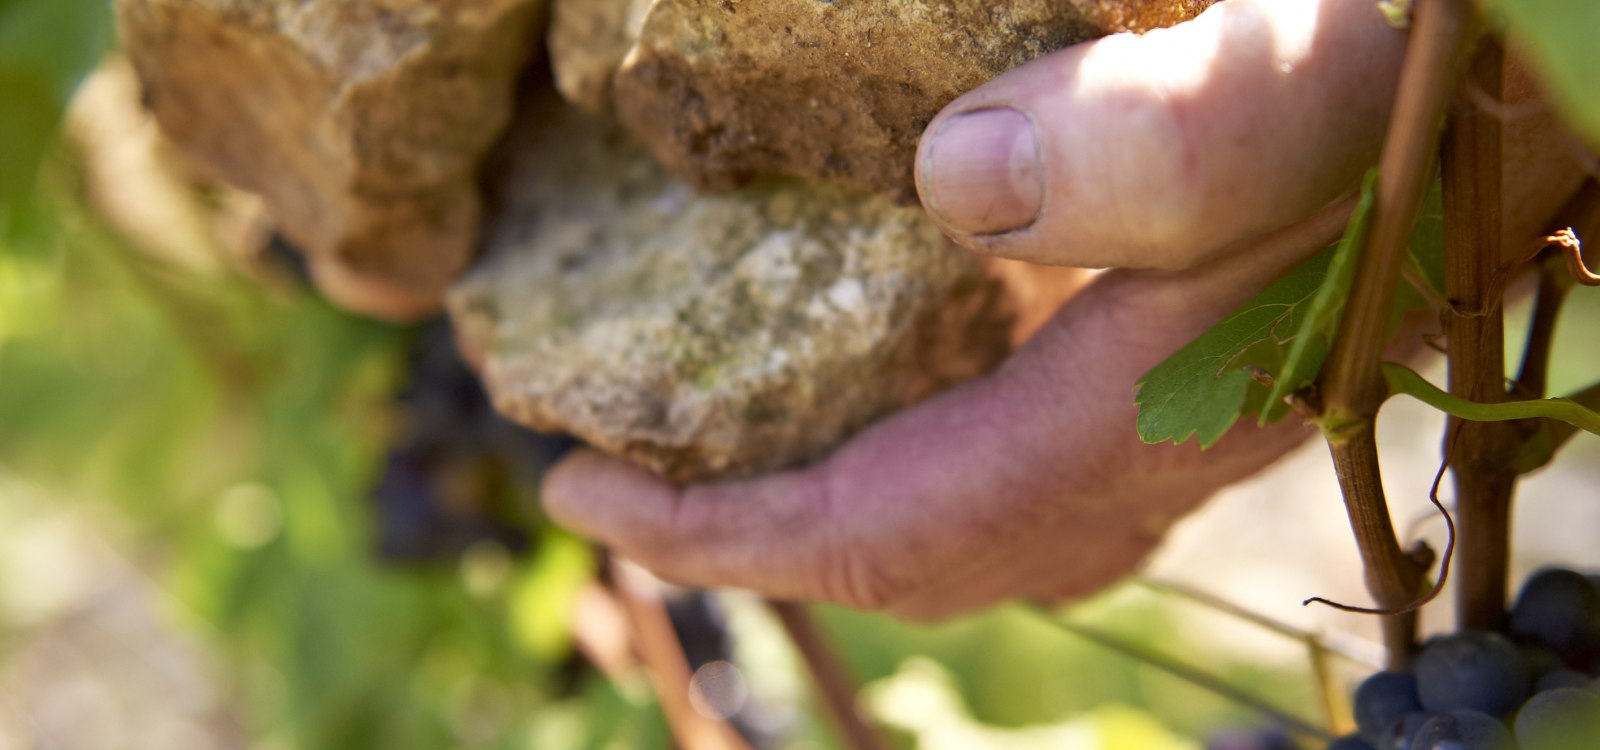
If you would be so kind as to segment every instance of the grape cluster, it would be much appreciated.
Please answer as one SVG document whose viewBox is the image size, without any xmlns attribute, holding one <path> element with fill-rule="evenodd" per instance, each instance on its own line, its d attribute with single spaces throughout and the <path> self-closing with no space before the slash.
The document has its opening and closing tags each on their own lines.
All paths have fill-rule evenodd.
<svg viewBox="0 0 1600 750">
<path fill-rule="evenodd" d="M 1355 693 L 1354 704 L 1358 733 L 1332 741 L 1327 750 L 1600 750 L 1600 580 L 1567 569 L 1547 568 L 1530 577 L 1519 592 L 1509 616 L 1508 637 L 1497 633 L 1466 631 L 1428 640 L 1405 672 L 1380 672 L 1363 681 Z"/>
<path fill-rule="evenodd" d="M 380 479 L 372 490 L 376 548 L 380 561 L 399 564 L 454 563 L 471 546 L 489 542 L 515 555 L 527 551 L 536 538 L 528 533 L 531 522 L 524 509 L 527 498 L 535 497 L 542 474 L 574 444 L 570 439 L 531 432 L 498 417 L 475 375 L 459 357 L 449 325 L 440 319 L 419 327 L 411 344 L 404 388 L 397 397 L 396 426 Z"/>
</svg>

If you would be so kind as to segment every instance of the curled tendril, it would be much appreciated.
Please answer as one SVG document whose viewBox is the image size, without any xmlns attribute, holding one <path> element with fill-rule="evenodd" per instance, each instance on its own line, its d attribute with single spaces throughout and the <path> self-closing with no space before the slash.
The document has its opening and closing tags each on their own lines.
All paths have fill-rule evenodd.
<svg viewBox="0 0 1600 750">
<path fill-rule="evenodd" d="M 1573 276 L 1579 284 L 1592 287 L 1600 286 L 1600 277 L 1586 266 L 1582 253 L 1581 242 L 1573 229 L 1569 227 L 1556 232 L 1544 238 L 1547 247 L 1551 246 L 1560 248 L 1567 259 L 1569 268 Z"/>
</svg>

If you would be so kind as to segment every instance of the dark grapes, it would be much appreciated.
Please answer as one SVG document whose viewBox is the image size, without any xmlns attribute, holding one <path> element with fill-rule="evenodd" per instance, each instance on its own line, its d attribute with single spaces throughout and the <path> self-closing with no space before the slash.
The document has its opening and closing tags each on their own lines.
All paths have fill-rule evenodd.
<svg viewBox="0 0 1600 750">
<path fill-rule="evenodd" d="M 1518 750 L 1517 743 L 1509 729 L 1494 717 L 1480 712 L 1468 710 L 1457 710 L 1435 716 L 1422 726 L 1412 738 L 1409 750 Z"/>
<path fill-rule="evenodd" d="M 1547 568 L 1531 576 L 1524 584 L 1510 613 L 1510 631 L 1513 635 L 1545 645 L 1557 652 L 1568 666 L 1588 667 L 1600 649 L 1600 594 L 1588 578 L 1574 571 L 1558 568 Z"/>
<path fill-rule="evenodd" d="M 1523 750 L 1592 750 L 1600 745 L 1600 695 L 1585 690 L 1573 688 L 1558 688 L 1537 694 L 1524 705 L 1516 718 L 1516 737 Z"/>
<path fill-rule="evenodd" d="M 1411 674 L 1400 672 L 1378 672 L 1362 682 L 1355 692 L 1353 703 L 1355 718 L 1361 736 L 1371 743 L 1377 743 L 1389 728 L 1408 714 L 1423 711 L 1418 695 L 1416 678 Z"/>
<path fill-rule="evenodd" d="M 1525 581 L 1508 616 L 1508 636 L 1493 632 L 1469 631 L 1432 637 L 1422 643 L 1402 671 L 1380 672 L 1365 679 L 1356 689 L 1353 704 L 1358 733 L 1332 740 L 1324 750 L 1600 750 L 1600 598 L 1600 577 L 1549 567 Z"/>
<path fill-rule="evenodd" d="M 1415 668 L 1419 697 L 1424 709 L 1431 713 L 1443 713 L 1459 709 L 1469 709 L 1492 715 L 1503 715 L 1515 709 L 1528 694 L 1530 680 L 1528 670 L 1515 646 L 1507 639 L 1497 634 L 1475 631 L 1466 631 L 1439 639 L 1427 647 L 1417 660 Z"/>
<path fill-rule="evenodd" d="M 1378 750 L 1410 750 L 1410 740 L 1430 718 L 1428 714 L 1420 712 L 1415 712 L 1406 715 L 1400 720 L 1392 724 L 1384 733 L 1375 744 Z"/>
</svg>

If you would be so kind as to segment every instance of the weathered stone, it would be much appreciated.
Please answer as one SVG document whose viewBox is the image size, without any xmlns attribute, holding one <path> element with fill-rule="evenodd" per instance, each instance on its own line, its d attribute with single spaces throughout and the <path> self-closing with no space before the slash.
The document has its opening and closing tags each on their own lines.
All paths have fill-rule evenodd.
<svg viewBox="0 0 1600 750">
<path fill-rule="evenodd" d="M 702 197 L 663 171 L 646 152 L 604 121 L 577 115 L 517 131 L 500 216 L 490 219 L 489 254 L 452 289 L 448 304 L 464 351 L 480 368 L 498 410 L 538 430 L 567 431 L 679 482 L 775 469 L 816 457 L 873 419 L 987 370 L 1006 354 L 1008 321 L 998 291 L 975 258 L 947 241 L 919 209 L 896 208 L 884 199 L 770 179 L 732 193 Z"/>
<path fill-rule="evenodd" d="M 757 174 L 772 173 L 824 179 L 909 201 L 915 196 L 912 174 L 916 142 L 927 123 L 952 99 L 1015 66 L 1065 46 L 1113 32 L 1146 30 L 1194 17 L 1214 0 L 853 0 L 656 0 L 649 8 L 637 43 L 615 77 L 615 100 L 620 117 L 669 169 L 704 188 L 725 189 Z"/>
<path fill-rule="evenodd" d="M 639 29 L 652 0 L 553 0 L 549 41 L 551 64 L 557 89 L 570 102 L 590 113 L 599 114 L 611 111 L 612 80 L 630 50 L 637 41 Z"/>
<path fill-rule="evenodd" d="M 444 288 L 469 261 L 481 213 L 474 177 L 479 162 L 509 119 L 515 77 L 530 53 L 540 0 L 116 0 L 123 41 L 145 87 L 146 98 L 163 127 L 190 157 L 225 181 L 261 195 L 283 233 L 306 252 L 318 282 L 338 303 L 384 317 L 413 317 L 437 308 Z"/>
</svg>

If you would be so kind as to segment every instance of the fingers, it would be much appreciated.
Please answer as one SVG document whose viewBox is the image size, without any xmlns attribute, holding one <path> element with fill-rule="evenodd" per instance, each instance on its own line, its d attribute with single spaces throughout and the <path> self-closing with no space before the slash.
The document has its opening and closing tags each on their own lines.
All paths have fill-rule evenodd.
<svg viewBox="0 0 1600 750">
<path fill-rule="evenodd" d="M 850 600 L 843 580 L 818 580 L 832 574 L 819 570 L 818 559 L 835 559 L 831 535 L 838 519 L 832 518 L 825 480 L 813 469 L 775 475 L 756 481 L 678 488 L 629 463 L 588 449 L 569 456 L 547 475 L 542 494 L 546 510 L 557 523 L 614 549 L 662 577 L 674 582 L 709 587 L 731 587 L 757 590 L 776 598 Z"/>
<path fill-rule="evenodd" d="M 1187 23 L 1142 35 L 1118 35 L 1061 51 L 1013 70 L 950 104 L 924 133 L 917 161 L 918 186 L 929 213 L 959 242 L 979 252 L 1037 262 L 1094 267 L 1185 268 L 1294 221 L 1346 191 L 1376 158 L 1404 46 L 1404 34 L 1389 27 L 1368 0 L 1228 0 Z"/>
<path fill-rule="evenodd" d="M 1172 522 L 1217 488 L 1247 474 L 1291 447 L 1305 433 L 1290 427 L 1264 432 L 1242 429 L 1241 435 L 1202 454 L 1196 446 L 1145 446 L 1136 438 L 1132 385 L 1137 377 L 1309 251 L 1336 237 L 1345 214 L 1333 209 L 1248 254 L 1182 273 L 1120 271 L 1104 274 L 1075 298 L 997 373 L 940 395 L 867 430 L 818 465 L 765 477 L 679 489 L 614 459 L 587 452 L 571 457 L 547 478 L 543 499 L 552 518 L 673 580 L 694 585 L 749 588 L 779 598 L 829 601 L 916 616 L 936 616 L 973 608 L 1009 596 L 1093 591 L 1127 573 Z"/>
</svg>

